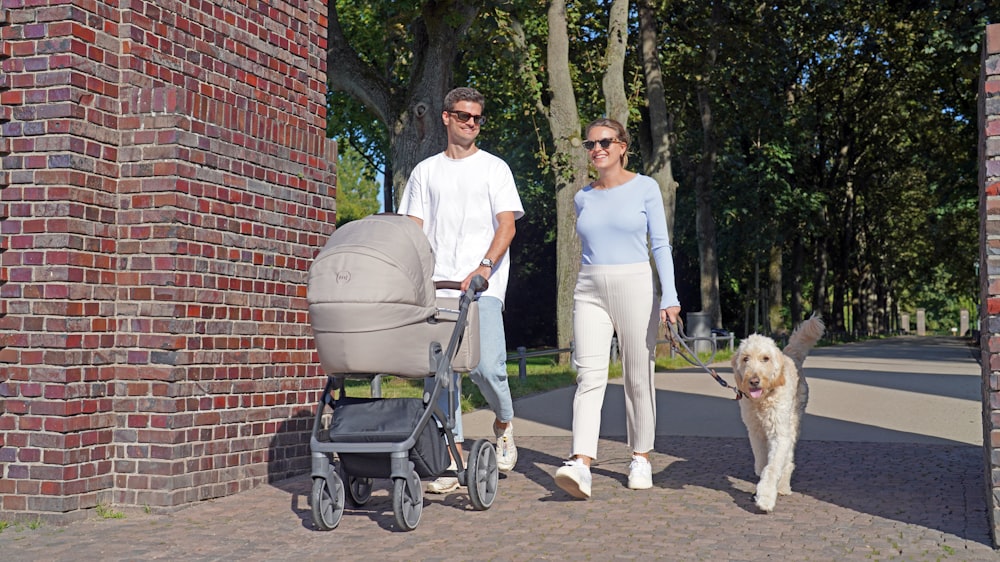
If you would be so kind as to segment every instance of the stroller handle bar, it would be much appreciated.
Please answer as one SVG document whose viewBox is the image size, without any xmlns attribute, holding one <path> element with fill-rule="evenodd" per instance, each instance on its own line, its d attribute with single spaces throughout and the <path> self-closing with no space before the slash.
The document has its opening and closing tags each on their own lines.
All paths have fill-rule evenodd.
<svg viewBox="0 0 1000 562">
<path fill-rule="evenodd" d="M 470 287 L 474 293 L 481 292 L 487 289 L 489 285 L 487 280 L 480 275 L 476 275 L 472 280 Z M 444 289 L 461 290 L 461 282 L 455 281 L 434 281 L 435 289 Z"/>
</svg>

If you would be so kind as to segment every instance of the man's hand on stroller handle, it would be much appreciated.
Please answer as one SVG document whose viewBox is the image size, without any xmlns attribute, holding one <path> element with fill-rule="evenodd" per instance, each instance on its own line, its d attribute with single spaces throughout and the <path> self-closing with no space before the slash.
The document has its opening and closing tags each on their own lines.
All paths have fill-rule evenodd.
<svg viewBox="0 0 1000 562">
<path fill-rule="evenodd" d="M 485 290 L 488 286 L 488 281 L 479 272 L 478 274 L 479 268 L 468 275 L 465 280 L 462 281 L 461 285 L 461 289 L 463 292 L 468 290 L 471 286 L 474 292 L 480 292 Z"/>
<path fill-rule="evenodd" d="M 469 275 L 471 276 L 462 282 L 454 281 L 435 281 L 435 289 L 448 289 L 464 291 L 468 290 L 470 284 L 475 292 L 485 291 L 488 286 L 488 281 L 480 275 Z"/>
</svg>

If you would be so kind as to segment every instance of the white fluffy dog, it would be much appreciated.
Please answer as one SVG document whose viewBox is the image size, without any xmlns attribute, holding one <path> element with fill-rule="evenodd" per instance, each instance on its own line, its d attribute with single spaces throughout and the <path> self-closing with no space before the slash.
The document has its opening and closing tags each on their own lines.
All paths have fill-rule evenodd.
<svg viewBox="0 0 1000 562">
<path fill-rule="evenodd" d="M 802 372 L 802 365 L 808 353 L 824 333 L 824 325 L 821 318 L 815 314 L 794 331 L 782 352 L 771 338 L 754 333 L 742 341 L 731 361 L 737 387 L 742 395 L 739 401 L 742 419 L 747 428 L 754 457 L 755 472 L 760 478 L 756 488 L 755 503 L 762 512 L 773 512 L 778 494 L 791 495 L 790 481 L 794 467 L 794 449 L 799 436 L 800 424 L 808 400 L 808 387 Z"/>
</svg>

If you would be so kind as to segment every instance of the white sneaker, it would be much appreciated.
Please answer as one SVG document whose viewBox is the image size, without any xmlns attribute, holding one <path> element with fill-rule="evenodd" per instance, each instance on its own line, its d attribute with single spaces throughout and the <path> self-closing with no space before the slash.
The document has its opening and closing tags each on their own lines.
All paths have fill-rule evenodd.
<svg viewBox="0 0 1000 562">
<path fill-rule="evenodd" d="M 650 462 L 645 458 L 638 455 L 634 455 L 629 467 L 628 488 L 636 490 L 648 489 L 652 487 L 652 468 Z"/>
<path fill-rule="evenodd" d="M 457 477 L 441 476 L 429 483 L 426 487 L 426 492 L 434 494 L 442 494 L 449 493 L 456 490 L 459 486 L 459 482 Z M 452 471 L 457 470 L 457 466 L 454 460 L 447 470 Z"/>
<path fill-rule="evenodd" d="M 565 465 L 559 468 L 555 474 L 555 483 L 562 489 L 574 497 L 584 499 L 589 499 L 591 495 L 592 476 L 589 467 L 580 459 L 576 458 L 565 462 Z"/>
<path fill-rule="evenodd" d="M 508 472 L 512 470 L 516 463 L 518 455 L 517 449 L 513 437 L 513 426 L 512 421 L 507 424 L 506 428 L 502 430 L 494 424 L 493 428 L 495 436 L 497 439 L 496 446 L 497 466 L 499 471 Z"/>
<path fill-rule="evenodd" d="M 439 477 L 427 485 L 426 492 L 434 494 L 445 494 L 456 490 L 459 486 L 459 480 L 455 477 Z"/>
</svg>

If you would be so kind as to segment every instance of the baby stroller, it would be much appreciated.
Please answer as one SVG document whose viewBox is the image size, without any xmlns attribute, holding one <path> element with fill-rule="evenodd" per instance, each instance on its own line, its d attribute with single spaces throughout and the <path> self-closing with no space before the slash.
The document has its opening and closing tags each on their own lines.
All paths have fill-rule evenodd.
<svg viewBox="0 0 1000 562">
<path fill-rule="evenodd" d="M 487 285 L 481 276 L 458 298 L 436 298 L 436 288 L 459 289 L 459 282 L 433 282 L 434 256 L 425 235 L 413 220 L 402 215 L 378 214 L 338 227 L 310 266 L 307 293 L 310 321 L 321 365 L 328 376 L 325 388 L 320 398 L 310 440 L 313 485 L 310 497 L 314 525 L 321 530 L 332 530 L 339 524 L 348 498 L 356 508 L 370 500 L 374 478 L 392 478 L 392 506 L 398 526 L 407 531 L 417 528 L 424 502 L 421 478 L 435 478 L 447 472 L 468 488 L 470 503 L 478 511 L 490 508 L 497 493 L 498 473 L 495 448 L 483 438 L 473 444 L 466 467 L 454 442 L 455 409 L 452 371 L 468 372 L 479 362 L 478 309 L 475 294 Z M 434 378 L 433 390 L 418 398 L 381 399 L 377 378 L 381 373 L 408 378 Z M 346 397 L 346 378 L 369 379 L 373 398 Z M 448 394 L 448 410 L 442 412 L 437 400 L 443 391 Z M 449 471 L 449 450 L 458 468 Z"/>
</svg>

